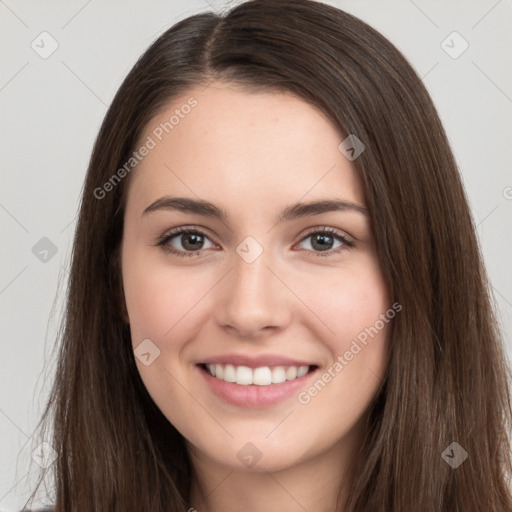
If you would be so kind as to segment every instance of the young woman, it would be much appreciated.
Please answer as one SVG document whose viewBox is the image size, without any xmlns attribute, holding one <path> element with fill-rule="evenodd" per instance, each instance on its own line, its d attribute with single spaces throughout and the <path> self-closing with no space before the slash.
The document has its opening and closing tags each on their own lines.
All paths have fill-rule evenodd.
<svg viewBox="0 0 512 512">
<path fill-rule="evenodd" d="M 168 30 L 146 51 L 123 82 L 103 122 L 88 169 L 74 244 L 65 327 L 54 388 L 44 417 L 57 457 L 53 465 L 57 512 L 202 511 L 429 512 L 511 511 L 510 401 L 508 373 L 470 213 L 457 168 L 435 108 L 420 79 L 396 48 L 368 25 L 336 8 L 308 0 L 254 0 L 236 7 L 223 17 L 210 13 L 189 17 Z"/>
</svg>

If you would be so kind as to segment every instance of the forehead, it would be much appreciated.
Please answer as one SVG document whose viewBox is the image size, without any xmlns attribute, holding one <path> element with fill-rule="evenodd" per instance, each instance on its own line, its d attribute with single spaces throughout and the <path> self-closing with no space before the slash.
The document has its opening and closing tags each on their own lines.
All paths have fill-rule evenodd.
<svg viewBox="0 0 512 512">
<path fill-rule="evenodd" d="M 275 202 L 296 201 L 307 194 L 307 199 L 336 195 L 360 203 L 365 202 L 355 167 L 340 152 L 338 147 L 344 137 L 325 114 L 317 108 L 290 93 L 282 92 L 248 92 L 232 84 L 215 82 L 207 86 L 190 88 L 174 100 L 147 124 L 137 147 L 147 143 L 151 148 L 138 164 L 132 176 L 128 194 L 128 204 L 141 210 L 152 200 L 164 194 L 196 196 L 219 202 L 238 201 L 240 205 L 260 202 L 259 208 L 268 208 Z"/>
</svg>

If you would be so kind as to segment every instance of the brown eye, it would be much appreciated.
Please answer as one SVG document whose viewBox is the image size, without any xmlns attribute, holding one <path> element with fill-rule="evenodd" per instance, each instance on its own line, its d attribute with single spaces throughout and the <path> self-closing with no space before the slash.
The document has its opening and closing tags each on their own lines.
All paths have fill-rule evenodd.
<svg viewBox="0 0 512 512">
<path fill-rule="evenodd" d="M 346 237 L 330 228 L 325 228 L 312 231 L 304 237 L 300 243 L 303 244 L 301 248 L 317 253 L 326 253 L 317 255 L 321 256 L 327 256 L 336 253 L 345 248 L 349 248 L 353 246 L 353 242 Z"/>
<path fill-rule="evenodd" d="M 180 242 L 183 248 L 187 250 L 192 250 L 192 251 L 201 249 L 204 243 L 204 239 L 203 235 L 198 234 L 194 233 L 190 233 L 188 234 L 184 234 L 180 235 Z"/>
<path fill-rule="evenodd" d="M 317 233 L 319 234 L 310 235 L 311 242 L 311 246 L 316 250 L 323 251 L 331 249 L 335 242 L 335 240 L 333 236 L 329 234 L 321 233 Z"/>
<path fill-rule="evenodd" d="M 198 255 L 201 250 L 214 247 L 214 245 L 206 235 L 197 229 L 178 229 L 162 237 L 157 245 L 161 246 L 166 253 L 171 253 L 180 256 L 191 256 Z"/>
</svg>

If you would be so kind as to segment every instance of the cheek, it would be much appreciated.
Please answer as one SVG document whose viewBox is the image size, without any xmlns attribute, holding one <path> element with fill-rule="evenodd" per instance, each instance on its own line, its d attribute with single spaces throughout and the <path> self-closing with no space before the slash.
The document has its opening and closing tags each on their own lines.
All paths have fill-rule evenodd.
<svg viewBox="0 0 512 512">
<path fill-rule="evenodd" d="M 392 320 L 396 313 L 391 306 L 389 295 L 376 256 L 369 256 L 360 265 L 339 272 L 336 278 L 332 278 L 321 287 L 317 286 L 307 295 L 309 308 L 316 312 L 326 328 L 322 328 L 322 344 L 327 345 L 332 356 L 332 364 L 323 377 L 322 383 L 332 388 L 330 393 L 324 393 L 324 399 L 339 404 L 341 399 L 343 403 L 355 405 L 361 404 L 376 391 L 384 373 L 389 351 L 389 333 Z M 316 388 L 324 389 L 321 382 Z M 312 389 L 312 394 L 316 396 L 316 391 Z"/>
<path fill-rule="evenodd" d="M 194 314 L 194 308 L 208 289 L 208 285 L 203 276 L 177 271 L 171 271 L 165 265 L 145 262 L 145 263 L 127 260 L 123 274 L 123 280 L 128 314 L 132 331 L 132 338 L 135 345 L 139 339 L 149 338 L 162 341 L 170 336 L 173 330 L 184 322 L 189 323 Z"/>
<path fill-rule="evenodd" d="M 324 325 L 323 331 L 327 334 L 325 341 L 329 340 L 330 347 L 337 352 L 344 351 L 350 346 L 351 340 L 355 338 L 366 329 L 372 327 L 391 306 L 388 292 L 376 257 L 370 256 L 360 259 L 359 264 L 348 268 L 340 268 L 338 272 L 331 272 L 325 280 L 319 279 L 317 275 L 313 281 L 304 282 L 300 293 L 308 307 L 315 312 Z"/>
<path fill-rule="evenodd" d="M 123 261 L 123 282 L 131 333 L 132 345 L 135 350 L 136 362 L 142 381 L 153 400 L 175 427 L 184 430 L 187 424 L 185 411 L 191 399 L 180 384 L 186 381 L 186 367 L 181 364 L 182 352 L 188 341 L 195 336 L 193 320 L 195 311 L 194 306 L 204 293 L 204 286 L 187 279 L 184 272 L 172 271 L 164 265 L 139 257 L 126 257 Z M 141 353 L 149 351 L 151 359 L 148 365 L 136 357 L 139 345 L 146 347 Z M 142 345 L 143 340 L 151 340 L 151 344 Z"/>
<path fill-rule="evenodd" d="M 332 424 L 341 429 L 346 427 L 351 419 L 361 416 L 377 392 L 382 382 L 388 360 L 391 324 L 397 313 L 392 306 L 382 274 L 375 258 L 371 258 L 365 265 L 340 275 L 335 281 L 330 282 L 325 295 L 315 294 L 310 295 L 312 307 L 323 313 L 322 319 L 334 333 L 324 338 L 324 343 L 328 345 L 333 358 L 332 362 L 327 368 L 322 370 L 311 386 L 299 395 L 299 402 L 307 409 L 311 407 L 326 411 Z"/>
</svg>

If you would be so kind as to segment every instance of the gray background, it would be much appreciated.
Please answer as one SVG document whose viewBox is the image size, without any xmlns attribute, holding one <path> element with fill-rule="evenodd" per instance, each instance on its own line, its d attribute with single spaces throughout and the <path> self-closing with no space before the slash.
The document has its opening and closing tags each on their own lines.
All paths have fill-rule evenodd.
<svg viewBox="0 0 512 512">
<path fill-rule="evenodd" d="M 238 2 L 206 0 L 191 1 L 75 0 L 70 1 L 0 0 L 1 73 L 0 78 L 1 160 L 0 217 L 1 229 L 0 309 L 2 336 L 0 358 L 0 511 L 19 510 L 28 496 L 29 480 L 39 467 L 30 457 L 37 444 L 32 435 L 47 395 L 54 365 L 53 345 L 61 315 L 78 200 L 94 139 L 107 108 L 121 82 L 138 57 L 156 37 L 180 19 L 210 8 L 221 11 Z M 381 31 L 403 52 L 422 77 L 437 106 L 465 182 L 506 339 L 509 361 L 512 355 L 512 275 L 508 268 L 512 259 L 512 153 L 512 99 L 511 34 L 512 4 L 510 0 L 439 1 L 423 0 L 381 1 L 377 0 L 327 1 L 352 13 Z M 45 59 L 31 47 L 32 43 L 40 53 L 51 49 L 51 38 L 39 35 L 46 30 L 58 44 L 56 51 Z M 460 56 L 466 40 L 469 46 Z"/>
</svg>

